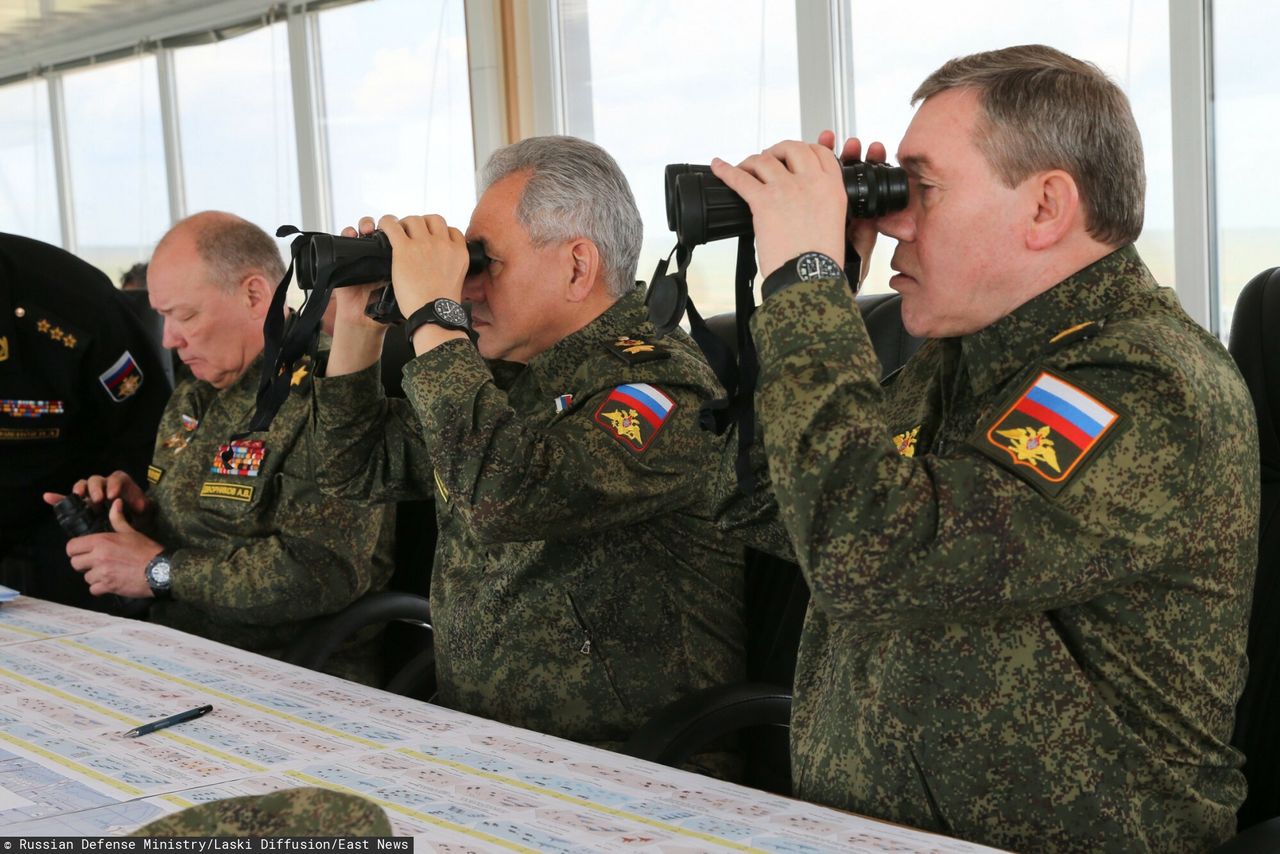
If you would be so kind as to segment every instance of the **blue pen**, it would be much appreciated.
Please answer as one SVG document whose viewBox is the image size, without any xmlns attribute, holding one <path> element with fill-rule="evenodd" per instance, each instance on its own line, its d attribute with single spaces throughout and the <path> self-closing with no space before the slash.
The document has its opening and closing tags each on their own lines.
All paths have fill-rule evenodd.
<svg viewBox="0 0 1280 854">
<path fill-rule="evenodd" d="M 196 719 L 211 711 L 212 704 L 199 707 L 178 713 L 149 723 L 143 724 L 124 733 L 124 737 L 137 737 L 180 723 Z"/>
</svg>

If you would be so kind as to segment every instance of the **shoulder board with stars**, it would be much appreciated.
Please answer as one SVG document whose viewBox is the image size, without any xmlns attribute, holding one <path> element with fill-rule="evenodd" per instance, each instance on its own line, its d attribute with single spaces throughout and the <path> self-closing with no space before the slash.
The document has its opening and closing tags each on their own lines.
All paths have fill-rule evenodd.
<svg viewBox="0 0 1280 854">
<path fill-rule="evenodd" d="M 605 345 L 607 350 L 626 364 L 637 364 L 670 358 L 670 352 L 661 344 L 633 336 L 618 336 L 616 340 Z"/>
<path fill-rule="evenodd" d="M 1120 413 L 1080 387 L 1049 371 L 1041 371 L 1018 394 L 1011 405 L 972 442 L 978 450 L 1029 482 L 1050 497 L 1056 496 L 1076 473 L 1095 457 L 1101 444 L 1122 420 Z"/>
<path fill-rule="evenodd" d="M 648 449 L 676 407 L 675 401 L 657 387 L 643 383 L 624 385 L 614 388 L 597 410 L 594 417 L 594 422 L 613 438 L 635 453 L 641 453 Z"/>
</svg>

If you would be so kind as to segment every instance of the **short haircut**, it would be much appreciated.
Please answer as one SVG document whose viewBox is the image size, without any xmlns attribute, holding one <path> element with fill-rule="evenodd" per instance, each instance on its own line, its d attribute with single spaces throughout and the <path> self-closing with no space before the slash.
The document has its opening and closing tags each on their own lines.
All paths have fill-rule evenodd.
<svg viewBox="0 0 1280 854">
<path fill-rule="evenodd" d="M 1127 97 L 1097 66 L 1043 45 L 1025 45 L 960 57 L 947 62 L 924 81 L 912 96 L 912 105 L 952 88 L 976 90 L 982 112 L 974 141 L 1005 184 L 1012 188 L 1036 172 L 1059 168 L 1071 175 L 1079 187 L 1088 233 L 1101 243 L 1116 246 L 1134 242 L 1142 231 L 1146 182 L 1141 138 Z"/>
<path fill-rule="evenodd" d="M 147 262 L 138 262 L 133 265 L 121 275 L 120 282 L 122 289 L 138 289 L 145 290 L 147 286 L 146 274 L 148 266 Z"/>
<path fill-rule="evenodd" d="M 232 214 L 221 212 L 204 212 L 189 217 L 173 229 L 183 226 L 193 229 L 194 242 L 211 280 L 229 293 L 248 275 L 259 274 L 273 284 L 283 279 L 285 267 L 276 241 L 258 226 Z"/>
<path fill-rule="evenodd" d="M 626 295 L 635 286 L 635 275 L 643 233 L 643 224 L 630 187 L 618 164 L 605 150 L 591 142 L 568 136 L 533 137 L 495 151 L 482 171 L 481 182 L 484 190 L 512 174 L 528 172 L 530 176 L 515 214 L 536 247 L 581 237 L 591 240 L 600 252 L 604 279 L 609 293 L 616 298 Z"/>
</svg>

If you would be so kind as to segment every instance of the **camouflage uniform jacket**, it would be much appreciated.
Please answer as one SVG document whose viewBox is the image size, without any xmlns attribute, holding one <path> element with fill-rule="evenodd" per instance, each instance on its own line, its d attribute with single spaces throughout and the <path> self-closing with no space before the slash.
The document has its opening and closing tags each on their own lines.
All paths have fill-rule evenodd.
<svg viewBox="0 0 1280 854">
<path fill-rule="evenodd" d="M 244 446 L 245 459 L 229 468 L 219 458 L 231 435 L 243 431 L 253 410 L 262 361 L 260 356 L 240 379 L 222 391 L 203 381 L 188 380 L 177 387 L 161 419 L 149 480 L 149 496 L 158 510 L 149 534 L 172 553 L 172 600 L 154 602 L 149 615 L 156 622 L 256 652 L 276 656 L 317 618 L 339 611 L 367 592 L 383 589 L 391 573 L 392 507 L 367 507 L 321 495 L 314 479 L 322 458 L 316 455 L 308 427 L 313 407 L 309 369 L 299 369 L 291 393 L 266 433 L 248 437 L 263 442 L 260 460 L 253 445 Z M 375 653 L 367 641 L 350 643 L 332 656 L 327 671 L 365 682 L 377 681 Z"/>
<path fill-rule="evenodd" d="M 1158 289 L 1132 246 L 1094 263 L 976 334 L 930 342 L 882 389 L 876 359 L 844 280 L 794 284 L 771 298 L 752 320 L 763 369 L 757 407 L 781 515 L 812 593 L 797 669 L 792 730 L 793 775 L 802 798 L 1016 850 L 1202 851 L 1231 836 L 1244 789 L 1240 754 L 1228 745 L 1245 671 L 1244 647 L 1255 563 L 1258 506 L 1257 443 L 1251 400 L 1227 352 L 1181 310 L 1170 290 Z"/>
<path fill-rule="evenodd" d="M 605 745 L 623 740 L 659 707 L 693 690 L 742 678 L 741 560 L 711 521 L 712 477 L 721 440 L 698 428 L 699 403 L 721 391 L 689 336 L 679 333 L 652 345 L 640 288 L 592 322 L 534 358 L 527 366 L 485 362 L 467 341 L 450 342 L 412 360 L 403 371 L 407 402 L 382 399 L 376 369 L 317 382 L 319 447 L 331 463 L 320 484 L 343 495 L 401 499 L 435 494 L 439 532 L 431 587 L 439 704 L 571 739 Z M 627 394 L 646 396 L 644 422 L 636 424 L 636 404 Z"/>
</svg>

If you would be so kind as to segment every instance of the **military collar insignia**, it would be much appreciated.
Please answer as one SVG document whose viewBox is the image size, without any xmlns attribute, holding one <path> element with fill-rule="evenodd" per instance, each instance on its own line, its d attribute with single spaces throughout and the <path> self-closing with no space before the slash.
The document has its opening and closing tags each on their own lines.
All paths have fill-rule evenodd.
<svg viewBox="0 0 1280 854">
<path fill-rule="evenodd" d="M 199 425 L 199 420 L 187 414 L 182 414 L 180 419 L 181 429 L 173 434 L 162 443 L 162 447 L 172 451 L 176 454 L 180 452 L 188 445 L 190 438 L 187 434 L 193 432 Z"/>
<path fill-rule="evenodd" d="M 1096 455 L 1096 450 L 1123 417 L 1117 411 L 1077 385 L 1052 372 L 1040 371 L 1018 394 L 1013 403 L 972 442 L 978 450 L 1029 482 L 1048 496 L 1056 496 L 1082 467 Z"/>
<path fill-rule="evenodd" d="M 308 365 L 302 364 L 293 372 L 290 383 L 291 387 L 296 387 L 302 384 L 302 383 L 309 373 Z"/>
<path fill-rule="evenodd" d="M 98 376 L 100 383 L 109 395 L 113 402 L 119 403 L 124 401 L 134 394 L 142 387 L 143 379 L 143 373 L 129 351 L 125 350 L 112 366 Z"/>
<path fill-rule="evenodd" d="M 630 335 L 620 335 L 613 341 L 606 344 L 606 350 L 627 364 L 637 364 L 670 358 L 670 353 L 663 345 Z"/>
<path fill-rule="evenodd" d="M 209 473 L 229 476 L 250 477 L 257 477 L 266 452 L 264 440 L 234 440 L 229 443 L 219 446 Z"/>
<path fill-rule="evenodd" d="M 5 399 L 0 401 L 0 413 L 14 418 L 33 419 L 48 415 L 60 415 L 65 413 L 64 401 L 56 400 L 39 400 Z"/>
<path fill-rule="evenodd" d="M 918 425 L 909 429 L 895 434 L 892 440 L 899 454 L 904 457 L 914 457 L 916 452 L 918 435 L 921 429 L 922 425 Z"/>
<path fill-rule="evenodd" d="M 620 386 L 613 389 L 595 413 L 594 420 L 606 433 L 635 453 L 640 453 L 648 449 L 657 435 L 676 407 L 675 401 L 655 386 L 641 383 Z"/>
</svg>

